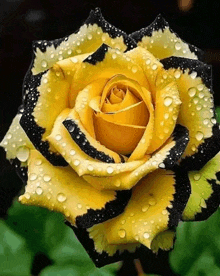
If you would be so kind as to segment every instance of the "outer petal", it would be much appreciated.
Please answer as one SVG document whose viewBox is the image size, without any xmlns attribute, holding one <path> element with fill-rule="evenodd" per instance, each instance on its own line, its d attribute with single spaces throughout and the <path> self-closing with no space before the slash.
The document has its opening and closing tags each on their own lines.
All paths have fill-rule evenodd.
<svg viewBox="0 0 220 276">
<path fill-rule="evenodd" d="M 80 54 L 91 52 L 95 51 L 104 42 L 113 48 L 116 48 L 122 51 L 135 47 L 136 45 L 135 41 L 124 32 L 118 29 L 110 24 L 103 18 L 101 13 L 98 8 L 91 11 L 89 17 L 78 31 L 66 37 L 49 41 L 44 40 L 40 41 L 34 41 L 33 46 L 34 56 L 32 72 L 33 74 L 37 74 L 52 67 L 54 64 L 60 60 Z"/>
<path fill-rule="evenodd" d="M 178 71 L 178 77 L 176 80 L 180 93 L 180 98 L 182 102 L 178 119 L 178 123 L 188 128 L 189 132 L 190 140 L 186 150 L 183 155 L 182 166 L 188 170 L 199 170 L 213 157 L 220 151 L 220 131 L 214 116 L 214 107 L 212 91 L 211 76 L 211 67 L 199 61 L 175 57 L 171 57 L 161 61 L 163 64 L 165 69 L 171 74 L 175 75 L 175 72 Z"/>
<path fill-rule="evenodd" d="M 51 131 L 55 120 L 58 115 L 64 108 L 68 106 L 68 94 L 69 84 L 66 80 L 63 72 L 60 67 L 56 66 L 55 68 L 40 74 L 34 76 L 30 73 L 26 76 L 25 81 L 24 88 L 27 92 L 27 98 L 25 99 L 24 112 L 21 118 L 20 123 L 22 127 L 31 141 L 38 150 L 54 165 L 59 165 L 64 166 L 68 164 L 65 161 L 55 150 L 51 148 L 49 144 L 45 139 Z M 45 114 L 51 114 L 49 116 Z"/>
<path fill-rule="evenodd" d="M 64 168 L 55 167 L 48 162 L 38 151 L 32 149 L 28 166 L 28 182 L 25 193 L 19 199 L 23 204 L 40 206 L 63 213 L 72 224 L 82 227 L 90 227 L 96 223 L 99 223 L 118 215 L 122 212 L 130 197 L 130 191 L 116 193 L 115 191 L 109 191 L 101 192 L 95 189 L 78 176 L 70 167 Z"/>
<path fill-rule="evenodd" d="M 152 155 L 152 157 L 146 155 L 147 161 L 142 164 L 136 168 L 126 172 L 122 172 L 117 175 L 110 176 L 106 177 L 100 177 L 102 176 L 97 177 L 89 175 L 85 175 L 83 176 L 85 180 L 95 187 L 99 189 L 113 189 L 118 190 L 125 189 L 129 189 L 133 187 L 145 176 L 149 173 L 159 168 L 168 169 L 172 169 L 175 165 L 183 153 L 186 148 L 189 139 L 188 136 L 188 130 L 184 127 L 177 125 L 171 137 L 163 147 L 156 153 Z M 117 165 L 118 170 L 121 170 L 121 165 Z M 126 165 L 130 163 L 125 163 Z M 134 162 L 130 162 L 131 164 Z"/>
<path fill-rule="evenodd" d="M 160 59 L 165 58 L 171 56 L 176 56 L 189 58 L 194 59 L 201 58 L 203 52 L 196 47 L 185 42 L 176 34 L 170 29 L 169 25 L 161 15 L 158 15 L 153 23 L 147 27 L 133 33 L 129 36 L 132 38 L 139 44 L 137 45 L 146 49 L 152 53 L 155 57 Z"/>
<path fill-rule="evenodd" d="M 191 187 L 191 194 L 189 200 L 183 213 L 183 220 L 204 220 L 214 213 L 219 206 L 220 202 L 220 152 L 215 157 L 210 160 L 201 170 L 197 171 L 193 171 L 189 172 L 189 176 Z"/>
<path fill-rule="evenodd" d="M 75 230 L 87 251 L 96 263 L 103 262 L 108 263 L 115 258 L 123 258 L 127 251 L 135 252 L 136 248 L 140 246 L 140 243 L 151 249 L 156 251 L 160 248 L 167 250 L 173 245 L 174 232 L 167 229 L 176 227 L 181 217 L 182 212 L 186 204 L 190 194 L 190 188 L 187 174 L 177 170 L 177 172 L 157 170 L 140 181 L 138 185 L 133 188 L 132 192 L 132 196 L 124 212 L 117 217 L 102 224 L 98 224 L 87 230 L 89 234 L 89 238 L 85 236 L 76 229 Z"/>
</svg>

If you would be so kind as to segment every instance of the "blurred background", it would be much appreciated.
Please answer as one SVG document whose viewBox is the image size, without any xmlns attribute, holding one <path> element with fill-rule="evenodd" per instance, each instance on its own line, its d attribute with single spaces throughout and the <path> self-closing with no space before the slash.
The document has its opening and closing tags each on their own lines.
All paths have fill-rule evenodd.
<svg viewBox="0 0 220 276">
<path fill-rule="evenodd" d="M 21 92 L 23 79 L 31 61 L 31 44 L 33 40 L 50 39 L 59 38 L 70 34 L 80 27 L 92 8 L 100 7 L 106 20 L 128 33 L 135 31 L 150 24 L 160 12 L 170 24 L 171 28 L 181 36 L 184 40 L 193 44 L 205 51 L 205 61 L 213 66 L 213 83 L 215 102 L 216 106 L 220 106 L 220 35 L 219 31 L 220 15 L 220 0 L 134 0 L 106 1 L 48 0 L 0 0 L 0 66 L 1 70 L 0 111 L 0 140 L 2 139 L 17 111 L 17 107 L 21 102 Z M 111 265 L 99 270 L 94 267 L 84 250 L 74 237 L 71 229 L 64 225 L 62 216 L 37 207 L 24 207 L 13 200 L 22 188 L 22 183 L 5 159 L 5 154 L 1 148 L 0 155 L 0 215 L 1 219 L 0 224 L 0 276 L 57 275 L 69 276 L 82 275 L 137 275 L 133 262 Z M 161 257 L 161 262 L 157 265 L 142 262 L 146 274 L 155 273 L 159 275 L 220 275 L 220 212 L 216 212 L 207 222 L 182 223 L 178 228 L 176 245 L 171 254 Z"/>
</svg>

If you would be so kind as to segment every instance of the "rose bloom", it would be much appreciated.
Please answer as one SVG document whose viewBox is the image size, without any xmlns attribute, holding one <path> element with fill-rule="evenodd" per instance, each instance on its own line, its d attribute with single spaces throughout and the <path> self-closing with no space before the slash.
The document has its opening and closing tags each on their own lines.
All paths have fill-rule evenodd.
<svg viewBox="0 0 220 276">
<path fill-rule="evenodd" d="M 33 43 L 33 61 L 24 79 L 22 104 L 7 133 L 1 144 L 6 149 L 6 156 L 15 167 L 20 177 L 26 184 L 25 193 L 18 198 L 22 204 L 41 206 L 62 213 L 97 266 L 101 266 L 125 258 L 128 253 L 137 256 L 142 247 L 153 254 L 161 250 L 168 250 L 172 248 L 175 235 L 175 229 L 180 220 L 205 220 L 218 208 L 220 200 L 219 182 L 220 178 L 220 130 L 215 118 L 211 77 L 211 67 L 201 62 L 201 50 L 185 42 L 170 29 L 168 23 L 159 15 L 151 25 L 129 35 L 106 22 L 102 16 L 99 9 L 95 9 L 79 30 L 67 37 L 50 41 L 37 41 Z"/>
</svg>

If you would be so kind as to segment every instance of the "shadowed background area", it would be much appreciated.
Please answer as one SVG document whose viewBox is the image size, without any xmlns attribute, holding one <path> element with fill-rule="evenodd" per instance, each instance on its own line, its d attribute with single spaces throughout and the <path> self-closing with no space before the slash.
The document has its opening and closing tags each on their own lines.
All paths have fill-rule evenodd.
<svg viewBox="0 0 220 276">
<path fill-rule="evenodd" d="M 1 0 L 0 7 L 0 50 L 1 80 L 0 103 L 1 107 L 0 126 L 0 140 L 4 136 L 21 102 L 21 92 L 23 79 L 31 60 L 31 45 L 33 40 L 45 39 L 49 40 L 62 37 L 72 33 L 80 27 L 89 14 L 90 10 L 96 7 L 100 7 L 106 20 L 127 33 L 131 33 L 150 24 L 160 12 L 163 15 L 174 31 L 178 33 L 180 37 L 205 51 L 205 61 L 213 66 L 213 87 L 215 92 L 214 96 L 216 106 L 220 106 L 220 38 L 219 34 L 220 12 L 220 2 L 216 0 L 166 0 L 147 0 L 143 1 L 139 0 L 102 1 L 52 0 Z M 28 208 L 16 204 L 11 210 L 12 216 L 0 224 L 0 233 L 0 244 L 5 244 L 5 237 L 12 237 L 12 246 L 20 242 L 22 251 L 24 239 L 29 243 L 27 252 L 19 253 L 28 255 L 26 260 L 22 265 L 28 268 L 21 273 L 16 269 L 6 272 L 1 264 L 7 261 L 0 256 L 0 276 L 13 275 L 26 276 L 31 269 L 32 275 L 65 275 L 116 275 L 116 270 L 113 266 L 109 272 L 104 271 L 98 272 L 91 264 L 92 273 L 80 274 L 73 272 L 57 272 L 59 269 L 54 272 L 43 272 L 46 274 L 39 274 L 44 267 L 52 267 L 58 262 L 59 266 L 69 266 L 76 257 L 71 250 L 66 252 L 67 260 L 71 259 L 67 265 L 67 261 L 59 262 L 57 255 L 64 254 L 62 250 L 56 253 L 49 251 L 59 238 L 59 231 L 67 233 L 57 242 L 60 248 L 68 246 L 68 232 L 65 225 L 59 227 L 51 234 L 57 221 L 62 220 L 60 216 L 51 217 L 49 211 L 39 211 L 39 207 L 34 209 L 38 218 L 44 217 L 43 223 L 50 229 L 45 230 L 46 235 L 52 235 L 55 240 L 46 248 L 48 241 L 43 245 L 34 248 L 33 241 L 34 234 L 43 242 L 46 237 L 40 234 L 43 230 L 35 223 L 27 228 L 28 221 L 23 221 L 24 226 L 19 226 L 18 221 L 25 216 L 29 216 L 31 221 L 35 219 Z M 213 235 L 213 246 L 220 242 L 216 235 L 220 232 L 220 226 L 217 221 L 219 214 L 215 215 L 207 222 L 183 224 L 178 232 L 183 234 L 185 239 L 180 240 L 177 244 L 177 253 L 172 255 L 172 267 L 177 267 L 182 269 L 175 269 L 182 275 L 220 275 L 220 270 L 217 264 L 220 257 L 219 250 L 212 251 L 206 244 L 210 245 L 208 237 Z M 17 195 L 22 187 L 22 183 L 6 160 L 4 151 L 0 148 L 0 164 L 1 168 L 0 183 L 0 217 L 6 218 L 7 210 L 12 203 L 13 198 Z M 152 261 L 151 266 L 142 264 L 147 273 L 160 273 L 160 275 L 172 275 L 168 262 L 168 255 L 161 255 L 161 261 L 159 266 Z M 120 275 L 137 275 L 137 270 L 129 259 L 121 268 Z M 214 274 L 204 274 L 203 267 L 207 263 L 206 268 L 211 264 L 214 269 Z M 201 252 L 203 266 L 199 266 L 198 271 L 194 268 L 198 260 L 197 255 Z M 212 223 L 206 237 L 202 233 L 202 229 L 207 229 L 208 223 Z M 83 252 L 80 258 L 88 258 L 81 247 L 77 247 L 78 252 Z M 199 241 L 199 237 L 203 239 L 199 247 L 193 246 L 195 240 Z M 195 238 L 186 244 L 188 234 Z M 182 247 L 185 251 L 182 257 L 178 248 Z M 11 248 L 6 250 L 3 255 L 13 249 L 7 244 Z M 63 246 L 61 240 L 65 240 Z M 10 267 L 9 262 L 6 266 Z"/>
</svg>

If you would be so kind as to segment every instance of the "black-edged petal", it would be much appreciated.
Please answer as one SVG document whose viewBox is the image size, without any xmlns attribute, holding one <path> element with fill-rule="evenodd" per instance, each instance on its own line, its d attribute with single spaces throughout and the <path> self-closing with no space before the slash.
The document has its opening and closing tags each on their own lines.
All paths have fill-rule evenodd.
<svg viewBox="0 0 220 276">
<path fill-rule="evenodd" d="M 189 132 L 190 141 L 183 155 L 183 159 L 181 162 L 182 167 L 187 170 L 199 170 L 213 157 L 220 151 L 220 130 L 215 118 L 213 98 L 211 66 L 205 64 L 197 60 L 188 59 L 177 57 L 171 57 L 161 61 L 167 71 L 176 77 L 176 81 L 178 86 L 182 103 L 177 122 L 187 128 Z"/>
<path fill-rule="evenodd" d="M 172 56 L 176 56 L 194 59 L 201 59 L 203 55 L 202 51 L 196 47 L 187 43 L 183 40 L 175 33 L 173 31 L 169 26 L 168 22 L 160 15 L 158 15 L 153 23 L 147 27 L 133 33 L 129 36 L 136 41 L 138 45 L 146 49 L 152 53 L 155 57 L 161 59 Z"/>
<path fill-rule="evenodd" d="M 36 150 L 31 150 L 31 151 L 28 163 L 28 179 L 24 194 L 19 197 L 20 202 L 27 205 L 32 205 L 44 207 L 61 213 L 74 225 L 86 228 L 113 218 L 122 213 L 128 202 L 131 195 L 131 191 L 100 191 L 94 188 L 86 182 L 83 178 L 78 176 L 71 167 L 56 167 L 52 165 Z"/>
<path fill-rule="evenodd" d="M 57 39 L 50 41 L 45 40 L 33 42 L 33 50 L 34 54 L 33 63 L 31 70 L 34 75 L 46 70 L 50 68 L 57 62 L 64 59 L 82 54 L 96 51 L 102 44 L 103 42 L 112 47 L 112 48 L 116 48 L 123 52 L 126 50 L 136 47 L 136 42 L 124 32 L 115 27 L 106 21 L 103 17 L 99 8 L 95 8 L 97 9 L 91 11 L 89 16 L 83 25 L 74 33 L 70 35 L 63 38 Z"/>
<path fill-rule="evenodd" d="M 183 220 L 205 220 L 215 212 L 219 206 L 220 202 L 220 155 L 219 153 L 213 157 L 203 168 L 197 171 L 192 171 L 188 172 L 191 188 L 191 194 L 189 200 L 183 213 Z"/>
</svg>

